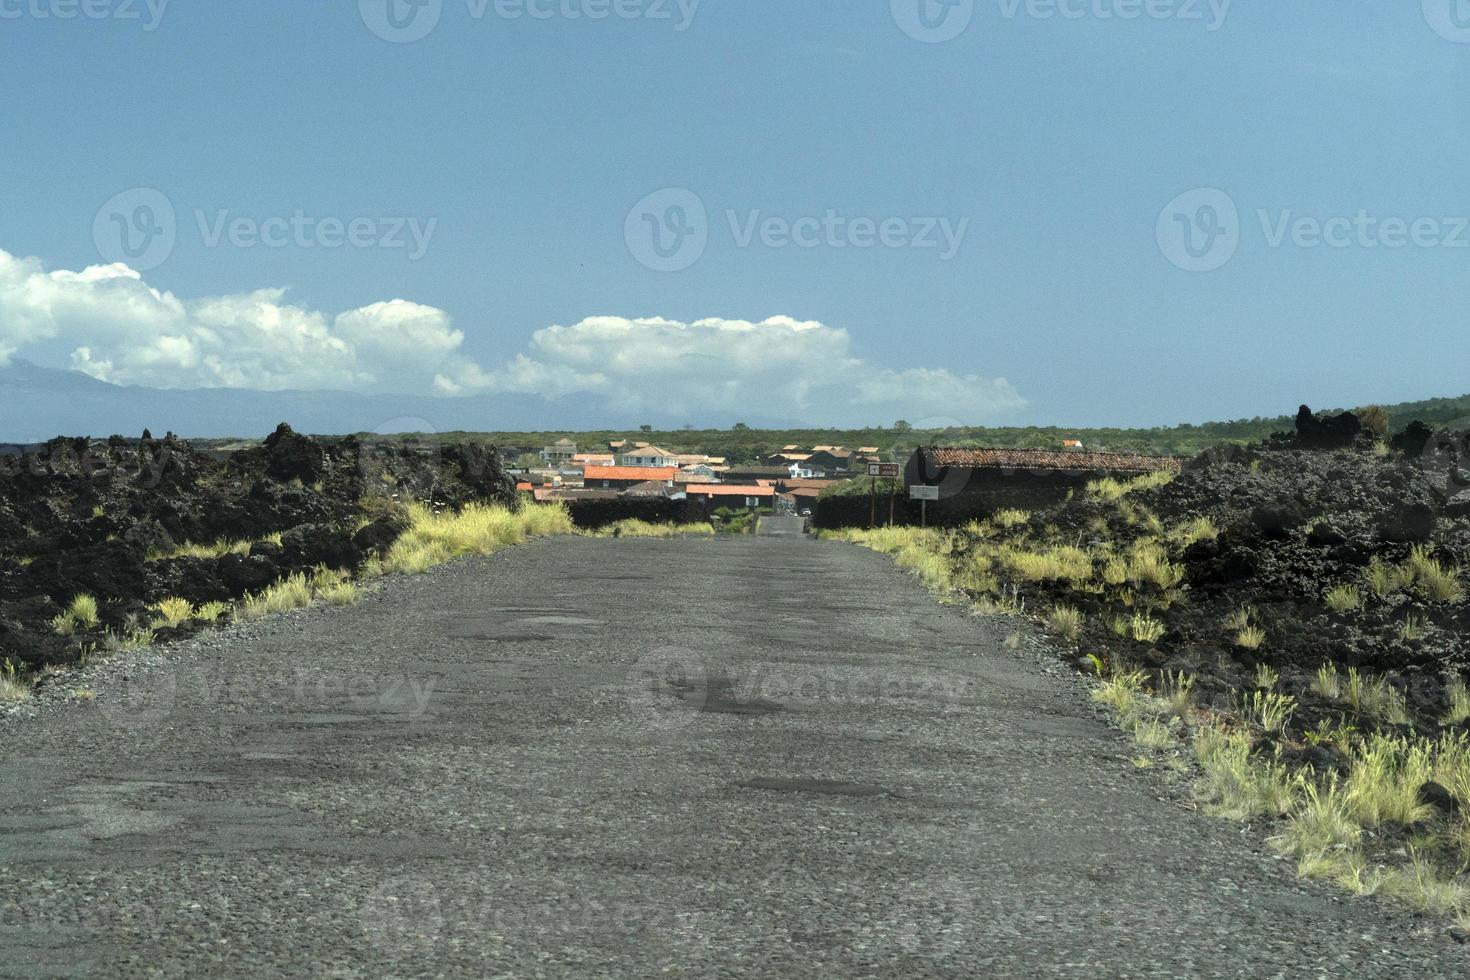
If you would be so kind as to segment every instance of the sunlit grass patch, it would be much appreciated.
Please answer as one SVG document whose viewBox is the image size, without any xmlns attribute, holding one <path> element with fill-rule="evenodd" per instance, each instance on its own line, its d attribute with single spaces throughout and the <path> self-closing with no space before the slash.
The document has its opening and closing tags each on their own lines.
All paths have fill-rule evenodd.
<svg viewBox="0 0 1470 980">
<path fill-rule="evenodd" d="M 93 629 L 99 624 L 100 618 L 98 602 L 93 596 L 83 593 L 75 596 L 62 613 L 52 618 L 50 625 L 55 632 L 64 636 L 70 635 L 81 629 Z"/>
<path fill-rule="evenodd" d="M 1201 541 L 1215 541 L 1219 536 L 1220 532 L 1218 527 L 1207 517 L 1196 517 L 1175 527 L 1169 536 L 1171 541 L 1179 548 L 1187 548 Z"/>
<path fill-rule="evenodd" d="M 1281 733 L 1298 707 L 1294 697 L 1273 692 L 1256 691 L 1240 701 L 1240 713 L 1253 724 L 1266 732 Z"/>
<path fill-rule="evenodd" d="M 1390 724 L 1406 724 L 1409 720 L 1405 697 L 1384 678 L 1361 675 L 1356 668 L 1349 668 L 1346 683 L 1342 690 L 1342 697 L 1356 712 Z"/>
<path fill-rule="evenodd" d="M 1203 772 L 1196 789 L 1208 811 L 1227 818 L 1245 820 L 1264 815 L 1278 816 L 1291 810 L 1295 805 L 1301 782 L 1277 762 L 1263 762 L 1250 756 L 1251 737 L 1246 733 L 1210 726 L 1199 731 L 1194 743 L 1196 758 Z"/>
<path fill-rule="evenodd" d="M 1266 639 L 1266 634 L 1264 630 L 1255 626 L 1248 626 L 1240 631 L 1235 638 L 1235 645 L 1240 648 L 1248 650 L 1257 650 L 1263 645 Z"/>
<path fill-rule="evenodd" d="M 597 537 L 626 538 L 670 538 L 688 536 L 712 536 L 715 532 L 713 526 L 707 523 L 680 524 L 670 523 L 653 523 L 635 519 L 628 519 L 612 524 L 597 531 Z"/>
<path fill-rule="evenodd" d="M 1470 720 L 1470 690 L 1462 678 L 1456 677 L 1446 685 L 1446 695 L 1449 702 L 1449 707 L 1441 719 L 1441 724 L 1445 726 L 1460 725 Z"/>
<path fill-rule="evenodd" d="M 197 613 L 192 603 L 185 599 L 177 597 L 169 597 L 153 605 L 151 609 L 157 616 L 156 625 L 162 625 L 170 627 L 177 627 L 193 618 Z"/>
<path fill-rule="evenodd" d="M 1110 477 L 1091 482 L 1086 487 L 1086 494 L 1105 500 L 1118 500 L 1127 495 L 1141 490 L 1154 489 L 1166 485 L 1174 480 L 1175 474 L 1165 471 L 1157 471 L 1129 479 L 1125 481 Z"/>
<path fill-rule="evenodd" d="M 310 604 L 312 600 L 312 588 L 310 582 L 304 574 L 296 573 L 285 578 L 257 594 L 246 597 L 236 609 L 236 617 L 244 621 L 252 621 L 302 608 Z"/>
<path fill-rule="evenodd" d="M 1165 635 L 1166 627 L 1164 623 L 1154 619 L 1143 613 L 1135 613 L 1132 617 L 1129 628 L 1132 638 L 1139 642 L 1153 644 L 1158 642 Z"/>
<path fill-rule="evenodd" d="M 1193 694 L 1196 679 L 1181 672 L 1165 671 L 1157 697 L 1169 713 L 1180 718 L 1187 718 L 1194 705 Z"/>
<path fill-rule="evenodd" d="M 1057 634 L 1070 641 L 1075 641 L 1080 636 L 1084 622 L 1084 616 L 1079 610 L 1073 607 L 1060 605 L 1053 608 L 1048 615 L 1048 623 Z"/>
<path fill-rule="evenodd" d="M 1010 529 L 1027 523 L 1031 517 L 1030 513 L 1024 510 L 1007 508 L 996 511 L 989 519 L 992 524 L 1002 529 Z"/>
<path fill-rule="evenodd" d="M 466 555 L 487 555 L 521 543 L 533 536 L 576 533 L 569 512 L 563 503 L 549 504 L 528 504 L 515 511 L 495 505 L 470 504 L 458 511 L 435 512 L 422 504 L 409 505 L 410 526 L 390 548 L 382 563 L 382 570 L 415 574 L 454 558 Z"/>
<path fill-rule="evenodd" d="M 6 660 L 0 663 L 0 703 L 18 703 L 29 699 L 32 693 L 32 689 L 28 679 L 19 672 L 12 662 Z"/>
<path fill-rule="evenodd" d="M 1364 599 L 1361 589 L 1355 586 L 1343 584 L 1332 588 L 1326 593 L 1324 600 L 1328 608 L 1334 612 L 1343 613 L 1359 610 L 1363 605 Z"/>
<path fill-rule="evenodd" d="M 316 591 L 316 596 L 327 604 L 335 606 L 345 606 L 357 604 L 361 599 L 361 589 L 355 582 L 347 581 L 338 582 Z"/>
</svg>

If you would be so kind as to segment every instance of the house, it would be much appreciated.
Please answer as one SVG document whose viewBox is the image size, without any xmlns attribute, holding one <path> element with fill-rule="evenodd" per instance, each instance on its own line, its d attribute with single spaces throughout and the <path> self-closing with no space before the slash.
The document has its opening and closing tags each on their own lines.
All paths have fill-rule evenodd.
<svg viewBox="0 0 1470 980">
<path fill-rule="evenodd" d="M 1064 450 L 1080 452 L 1085 450 L 1084 444 L 1081 440 L 1073 439 L 1066 439 L 1063 444 Z"/>
<path fill-rule="evenodd" d="M 571 462 L 577 453 L 577 446 L 575 442 L 565 437 L 551 446 L 544 447 L 541 451 L 541 457 L 544 463 L 550 466 Z"/>
<path fill-rule="evenodd" d="M 688 499 L 692 501 L 707 514 L 721 507 L 742 507 L 753 510 L 773 506 L 776 493 L 774 486 L 712 484 L 710 485 L 692 485 L 687 488 Z"/>
<path fill-rule="evenodd" d="M 611 466 L 616 464 L 615 455 L 611 453 L 577 453 L 571 461 L 584 467 L 603 466 Z"/>
<path fill-rule="evenodd" d="M 1179 473 L 1183 465 L 1179 458 L 1133 454 L 1090 452 L 1075 450 L 1007 449 L 971 449 L 926 447 L 916 451 L 905 466 L 905 485 L 938 487 L 939 503 L 930 505 L 929 515 L 944 523 L 974 519 L 1002 508 L 1041 509 L 1061 502 L 1070 493 L 1082 490 L 1088 482 L 1109 476 L 1127 478 L 1155 472 Z"/>
<path fill-rule="evenodd" d="M 839 447 L 817 447 L 806 461 L 807 468 L 814 472 L 831 473 L 846 473 L 856 468 L 856 456 L 852 451 Z"/>
<path fill-rule="evenodd" d="M 587 489 L 602 490 L 624 490 L 639 484 L 656 482 L 672 488 L 678 471 L 672 467 L 646 467 L 611 466 L 592 468 L 584 472 L 583 483 Z"/>
<path fill-rule="evenodd" d="M 679 464 L 677 455 L 653 445 L 643 445 L 624 452 L 618 458 L 618 464 L 625 467 L 642 467 L 677 468 Z"/>
</svg>

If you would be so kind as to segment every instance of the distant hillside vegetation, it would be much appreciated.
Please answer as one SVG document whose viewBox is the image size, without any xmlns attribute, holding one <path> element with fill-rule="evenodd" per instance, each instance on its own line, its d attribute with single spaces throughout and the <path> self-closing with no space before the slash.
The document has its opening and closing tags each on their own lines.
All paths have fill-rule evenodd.
<svg viewBox="0 0 1470 980">
<path fill-rule="evenodd" d="M 873 447 L 902 458 L 919 445 L 984 446 L 1014 448 L 1059 448 L 1065 439 L 1080 439 L 1091 449 L 1190 456 L 1214 445 L 1254 443 L 1293 428 L 1294 406 L 1290 415 L 1150 428 L 978 427 L 923 429 L 897 427 L 854 429 L 758 429 L 738 427 L 725 430 L 691 429 L 634 431 L 620 430 L 463 433 L 444 433 L 428 437 L 437 442 L 458 442 L 470 436 L 504 446 L 531 449 L 550 445 L 563 438 L 571 438 L 585 451 L 604 449 L 610 440 L 630 439 L 652 443 L 671 451 L 696 451 L 725 456 L 734 464 L 746 464 L 786 446 L 842 445 L 850 448 Z M 1417 419 L 1434 426 L 1470 427 L 1470 395 L 1383 406 L 1394 432 Z"/>
</svg>

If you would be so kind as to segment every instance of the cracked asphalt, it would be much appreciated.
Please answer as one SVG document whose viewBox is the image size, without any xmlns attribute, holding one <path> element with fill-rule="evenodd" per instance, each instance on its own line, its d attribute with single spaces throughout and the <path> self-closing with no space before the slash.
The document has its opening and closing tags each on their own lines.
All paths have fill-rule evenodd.
<svg viewBox="0 0 1470 980">
<path fill-rule="evenodd" d="M 1444 923 L 1297 879 L 1255 833 L 1181 809 L 1087 705 L 1083 682 L 1053 667 L 1042 649 L 1003 647 L 1012 626 L 939 604 L 885 556 L 786 535 L 718 540 L 552 539 L 383 584 L 355 609 L 313 609 L 114 659 L 52 684 L 0 723 L 0 974 L 9 976 L 1046 977 L 1458 977 L 1470 972 L 1470 950 L 1443 937 Z"/>
</svg>

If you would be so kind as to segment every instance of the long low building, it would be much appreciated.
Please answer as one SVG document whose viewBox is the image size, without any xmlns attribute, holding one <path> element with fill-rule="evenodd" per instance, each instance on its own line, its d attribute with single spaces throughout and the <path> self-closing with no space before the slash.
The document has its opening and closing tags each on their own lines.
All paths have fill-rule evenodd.
<svg viewBox="0 0 1470 980">
<path fill-rule="evenodd" d="M 921 447 L 905 464 L 904 488 L 925 487 L 938 489 L 938 505 L 931 505 L 930 514 L 940 518 L 971 519 L 1001 508 L 1037 509 L 1056 504 L 1091 481 L 1107 477 L 1125 479 L 1153 472 L 1179 473 L 1183 462 L 1175 457 L 1065 450 Z"/>
<path fill-rule="evenodd" d="M 772 506 L 777 492 L 774 486 L 707 484 L 687 486 L 687 498 L 708 511 L 723 506 L 745 507 L 751 509 Z"/>
</svg>

